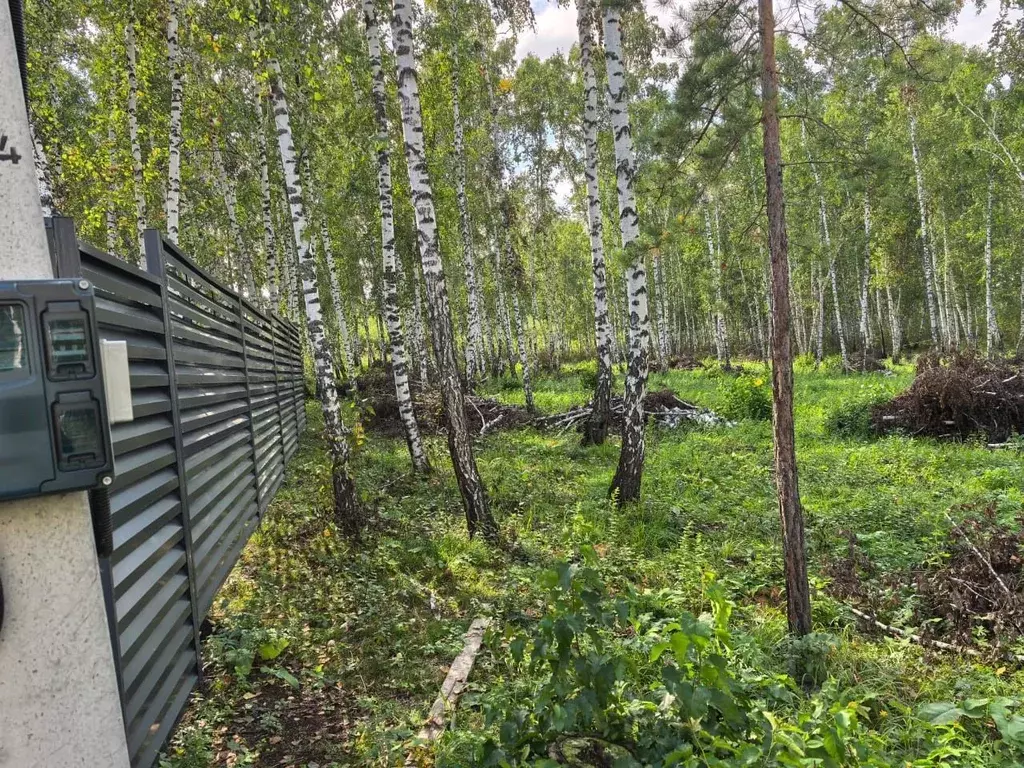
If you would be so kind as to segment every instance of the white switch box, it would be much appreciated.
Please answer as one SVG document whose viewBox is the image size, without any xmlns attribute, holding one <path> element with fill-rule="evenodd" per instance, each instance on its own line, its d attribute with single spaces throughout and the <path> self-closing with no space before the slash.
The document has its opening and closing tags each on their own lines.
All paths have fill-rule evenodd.
<svg viewBox="0 0 1024 768">
<path fill-rule="evenodd" d="M 101 340 L 101 351 L 105 393 L 110 424 L 130 422 L 134 420 L 127 347 L 126 340 Z"/>
</svg>

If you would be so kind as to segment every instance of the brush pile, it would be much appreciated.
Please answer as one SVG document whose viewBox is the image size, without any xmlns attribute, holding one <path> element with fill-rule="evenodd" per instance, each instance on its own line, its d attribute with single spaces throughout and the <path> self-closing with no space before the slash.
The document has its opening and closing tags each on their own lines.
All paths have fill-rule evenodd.
<svg viewBox="0 0 1024 768">
<path fill-rule="evenodd" d="M 669 389 L 649 392 L 644 399 L 645 422 L 673 429 L 686 425 L 710 426 L 731 425 L 728 421 L 712 411 L 704 409 L 680 399 Z M 593 410 L 590 403 L 559 414 L 539 418 L 534 421 L 536 426 L 561 432 L 573 429 L 579 430 L 591 416 Z M 625 411 L 623 397 L 613 397 L 611 403 L 611 427 L 614 432 L 623 427 Z"/>
<path fill-rule="evenodd" d="M 1003 442 L 1014 434 L 1024 434 L 1024 379 L 1019 368 L 1005 362 L 991 361 L 967 354 L 954 354 L 945 361 L 933 355 L 920 357 L 915 379 L 907 390 L 892 400 L 875 408 L 872 413 L 873 428 L 880 434 L 895 432 L 941 438 L 963 439 L 980 433 L 992 442 Z"/>
</svg>

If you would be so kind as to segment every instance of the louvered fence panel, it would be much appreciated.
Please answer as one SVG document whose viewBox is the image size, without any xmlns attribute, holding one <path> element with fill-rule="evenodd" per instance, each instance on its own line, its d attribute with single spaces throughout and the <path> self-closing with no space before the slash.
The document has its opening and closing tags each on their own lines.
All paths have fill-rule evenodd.
<svg viewBox="0 0 1024 768">
<path fill-rule="evenodd" d="M 116 478 L 110 490 L 115 548 L 101 565 L 132 767 L 150 768 L 183 712 L 200 676 L 199 626 L 262 514 L 276 492 L 305 422 L 301 340 L 297 327 L 285 320 L 264 313 L 221 284 L 153 230 L 146 232 L 146 271 L 76 241 L 72 220 L 58 217 L 48 221 L 51 249 L 58 277 L 83 277 L 94 284 L 101 339 L 127 342 L 134 421 L 112 426 Z"/>
</svg>

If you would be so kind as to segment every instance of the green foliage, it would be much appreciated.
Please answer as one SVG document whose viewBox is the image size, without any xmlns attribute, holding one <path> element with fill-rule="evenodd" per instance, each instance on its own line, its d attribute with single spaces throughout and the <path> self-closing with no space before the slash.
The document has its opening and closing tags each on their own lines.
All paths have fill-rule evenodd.
<svg viewBox="0 0 1024 768">
<path fill-rule="evenodd" d="M 427 480 L 410 476 L 405 442 L 369 434 L 353 463 L 376 519 L 357 549 L 338 538 L 330 520 L 330 464 L 316 406 L 283 486 L 213 607 L 214 630 L 204 643 L 206 681 L 163 758 L 169 768 L 277 764 L 289 753 L 293 764 L 388 766 L 402 764 L 473 616 L 491 615 L 496 635 L 478 657 L 468 688 L 435 750 L 437 768 L 478 766 L 485 740 L 504 750 L 500 725 L 509 719 L 532 731 L 558 726 L 532 711 L 533 696 L 598 674 L 607 659 L 615 676 L 607 722 L 621 734 L 630 723 L 686 733 L 677 745 L 706 745 L 708 736 L 680 723 L 681 703 L 650 711 L 654 694 L 669 690 L 662 669 L 674 665 L 682 683 L 707 687 L 714 654 L 727 660 L 728 694 L 748 720 L 750 742 L 710 704 L 708 724 L 718 728 L 712 757 L 756 746 L 771 727 L 774 753 L 754 765 L 821 766 L 796 749 L 818 749 L 834 728 L 851 751 L 846 764 L 933 768 L 993 768 L 1024 763 L 989 715 L 931 727 L 915 715 L 926 702 L 1020 698 L 1024 674 L 967 657 L 927 652 L 916 646 L 859 631 L 846 606 L 827 592 L 829 564 L 849 553 L 849 531 L 880 577 L 935 557 L 950 534 L 943 512 L 964 504 L 995 504 L 1007 522 L 1024 510 L 1024 472 L 1015 451 L 990 451 L 978 444 L 950 445 L 898 436 L 868 442 L 825 433 L 824 422 L 832 406 L 878 393 L 892 395 L 907 387 L 913 371 L 900 367 L 894 376 L 861 377 L 809 371 L 796 374 L 796 425 L 816 635 L 799 645 L 787 642 L 769 424 L 746 419 L 727 429 L 649 430 L 642 502 L 620 512 L 605 497 L 618 442 L 581 450 L 577 435 L 523 430 L 490 434 L 476 445 L 481 472 L 502 530 L 516 544 L 507 551 L 468 539 L 442 436 L 427 439 L 437 472 Z M 700 370 L 652 374 L 652 387 L 671 387 L 685 400 L 721 411 L 729 378 Z M 587 402 L 592 392 L 581 383 L 587 364 L 536 378 L 537 400 L 549 411 Z M 561 616 L 574 628 L 568 666 L 533 665 L 534 639 L 547 637 L 547 658 L 559 662 L 555 625 Z M 881 598 L 895 607 L 884 620 L 912 630 L 913 585 Z M 808 695 L 790 676 L 790 661 L 797 653 L 816 662 L 821 689 Z M 596 743 L 561 734 L 564 751 L 586 763 Z M 571 590 L 544 575 L 566 559 L 571 559 Z M 262 660 L 258 649 L 281 637 L 290 641 L 275 660 Z M 721 599 L 732 609 L 722 637 L 716 623 Z M 603 741 L 605 754 L 628 758 L 626 749 Z M 677 647 L 690 635 L 686 662 L 677 664 Z M 290 744 L 295 722 L 311 739 Z M 511 656 L 511 642 L 523 637 L 521 662 Z M 550 759 L 536 738 L 535 763 Z M 509 389 L 501 398 L 519 400 L 522 391 Z M 1008 704 L 1008 723 L 1022 711 Z M 601 657 L 592 670 L 575 666 Z M 655 661 L 650 652 L 668 642 Z M 528 761 L 508 753 L 512 765 Z"/>
<path fill-rule="evenodd" d="M 665 619 L 638 612 L 640 604 L 628 594 L 612 599 L 598 576 L 596 553 L 585 548 L 583 564 L 562 564 L 542 575 L 541 583 L 549 589 L 545 613 L 532 629 L 510 632 L 499 641 L 494 653 L 503 655 L 512 682 L 485 697 L 486 722 L 498 725 L 498 738 L 481 744 L 477 762 L 484 766 L 557 765 L 550 757 L 565 754 L 565 746 L 581 736 L 616 756 L 616 766 L 666 765 L 685 766 L 806 766 L 883 765 L 876 738 L 867 733 L 862 722 L 870 710 L 857 701 L 831 706 L 822 698 L 812 710 L 795 719 L 786 706 L 795 700 L 790 680 L 751 674 L 744 669 L 728 626 L 734 606 L 713 582 L 705 583 L 711 612 L 698 618 L 686 611 Z"/>
<path fill-rule="evenodd" d="M 768 377 L 764 375 L 740 374 L 742 375 L 723 381 L 724 395 L 722 414 L 730 419 L 737 420 L 745 419 L 758 420 L 767 420 L 771 418 L 772 412 L 771 386 Z"/>
<path fill-rule="evenodd" d="M 848 399 L 844 398 L 828 408 L 825 415 L 823 426 L 826 434 L 844 438 L 868 439 L 874 435 L 872 416 L 874 409 L 891 399 L 886 393 L 867 392 Z"/>
</svg>

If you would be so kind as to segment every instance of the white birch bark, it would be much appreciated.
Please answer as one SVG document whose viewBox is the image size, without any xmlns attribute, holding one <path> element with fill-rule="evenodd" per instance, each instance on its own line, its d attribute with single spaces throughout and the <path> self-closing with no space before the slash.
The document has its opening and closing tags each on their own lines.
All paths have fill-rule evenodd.
<svg viewBox="0 0 1024 768">
<path fill-rule="evenodd" d="M 986 355 L 991 359 L 1001 347 L 1001 341 L 993 295 L 992 211 L 994 178 L 990 173 L 988 183 L 986 213 L 986 236 L 984 254 L 985 305 L 986 323 Z"/>
<path fill-rule="evenodd" d="M 478 531 L 488 539 L 498 539 L 498 530 L 489 510 L 483 484 L 478 472 L 469 435 L 464 396 L 460 382 L 451 312 L 441 257 L 432 185 L 428 173 L 423 133 L 422 116 L 413 43 L 413 10 L 411 0 L 395 0 L 392 29 L 407 167 L 418 233 L 418 241 L 430 315 L 434 351 L 437 361 L 451 457 L 464 504 L 470 536 Z"/>
<path fill-rule="evenodd" d="M 624 422 L 619 463 L 610 489 L 620 504 L 639 500 L 645 452 L 644 427 L 644 399 L 647 387 L 650 338 L 647 278 L 643 255 L 638 250 L 639 223 L 634 192 L 635 163 L 624 71 L 619 9 L 611 4 L 603 6 L 603 19 L 606 69 L 607 73 L 607 104 L 614 140 L 620 235 L 623 249 L 630 259 L 626 271 L 629 314 L 629 354 L 624 396 Z"/>
<path fill-rule="evenodd" d="M 268 148 L 265 122 L 262 118 L 262 110 L 260 110 L 261 119 L 257 133 L 260 168 L 261 208 L 264 236 L 264 242 L 267 286 L 270 306 L 277 312 L 279 308 L 279 281 L 277 273 L 276 240 L 272 209 L 272 198 L 269 171 Z"/>
<path fill-rule="evenodd" d="M 941 333 L 939 316 L 934 284 L 932 246 L 928 231 L 927 208 L 924 186 L 923 176 L 916 137 L 916 119 L 910 114 L 909 122 L 912 156 L 914 166 L 920 219 L 922 247 L 923 251 L 922 255 L 926 298 L 930 331 L 932 342 L 935 346 L 939 346 Z"/>
<path fill-rule="evenodd" d="M 219 140 L 215 137 L 213 141 L 213 157 L 216 171 L 218 175 L 219 186 L 227 212 L 229 224 L 235 251 L 235 258 L 231 260 L 230 274 L 234 275 L 236 280 L 238 271 L 244 272 L 241 282 L 242 291 L 247 298 L 253 298 L 256 293 L 252 262 L 239 224 L 237 212 L 237 200 L 233 185 L 228 177 L 220 149 Z"/>
<path fill-rule="evenodd" d="M 867 353 L 873 346 L 869 301 L 871 273 L 871 210 L 869 197 L 866 190 L 864 196 L 864 217 L 865 251 L 864 263 L 861 275 L 860 296 L 860 333 L 863 351 Z"/>
<path fill-rule="evenodd" d="M 179 34 L 179 0 L 169 0 L 168 17 L 166 32 L 166 38 L 168 50 L 168 68 L 171 90 L 168 166 L 168 179 L 165 205 L 167 236 L 171 242 L 177 244 L 179 235 L 180 189 L 182 105 L 183 84 L 180 63 Z"/>
<path fill-rule="evenodd" d="M 48 159 L 41 140 L 35 127 L 34 121 L 29 120 L 30 137 L 33 146 L 34 164 L 37 184 L 43 217 L 51 217 L 55 215 L 54 196 Z"/>
<path fill-rule="evenodd" d="M 712 225 L 708 200 L 704 199 L 703 206 L 706 239 L 708 250 L 709 266 L 711 271 L 712 285 L 714 292 L 711 324 L 717 360 L 725 368 L 730 368 L 730 355 L 727 330 L 724 315 L 724 298 L 721 275 L 721 263 Z"/>
<path fill-rule="evenodd" d="M 342 294 L 333 252 L 333 244 L 325 219 L 321 219 L 320 226 L 320 235 L 328 274 L 328 278 L 338 331 L 339 341 L 338 345 L 341 349 L 347 382 L 351 392 L 355 396 L 357 387 L 355 366 L 348 343 L 348 330 Z"/>
<path fill-rule="evenodd" d="M 137 110 L 138 93 L 134 0 L 129 5 L 129 17 L 125 29 L 128 87 L 128 119 L 133 175 L 134 192 L 136 205 L 136 227 L 138 249 L 135 260 L 141 264 L 144 259 L 144 234 L 146 227 L 146 203 L 143 174 L 142 152 L 139 140 L 139 128 Z"/>
<path fill-rule="evenodd" d="M 467 294 L 467 339 L 465 354 L 467 380 L 471 382 L 485 375 L 482 322 L 480 317 L 482 302 L 472 240 L 472 227 L 466 190 L 466 163 L 464 147 L 464 132 L 460 106 L 460 57 L 457 51 L 452 55 L 452 94 L 454 129 L 454 143 L 453 148 L 456 176 L 456 195 L 460 221 L 460 231 L 464 272 Z"/>
<path fill-rule="evenodd" d="M 415 416 L 409 381 L 408 360 L 401 320 L 397 286 L 397 269 L 389 128 L 386 107 L 386 85 L 383 70 L 379 27 L 375 0 L 363 0 L 362 5 L 365 31 L 371 68 L 373 105 L 376 125 L 376 148 L 378 179 L 378 197 L 381 220 L 381 245 L 383 265 L 383 293 L 385 316 L 391 348 L 393 379 L 400 416 L 414 470 L 421 473 L 429 472 L 430 467 Z M 469 270 L 473 269 L 469 252 Z M 461 134 L 461 126 L 455 129 Z M 471 279 L 467 273 L 467 285 Z"/>
<path fill-rule="evenodd" d="M 848 352 L 845 339 L 845 332 L 839 296 L 836 265 L 837 257 L 832 247 L 827 210 L 821 179 L 817 167 L 811 154 L 806 132 L 806 125 L 802 120 L 801 125 L 802 137 L 818 196 L 822 244 L 824 249 L 828 265 L 828 276 L 833 297 L 834 313 L 843 369 L 847 371 L 850 367 Z M 824 325 L 824 317 L 819 321 Z"/>
<path fill-rule="evenodd" d="M 520 294 L 522 290 L 522 266 L 515 247 L 514 222 L 514 205 L 511 197 L 505 164 L 501 154 L 501 138 L 498 131 L 497 104 L 495 99 L 492 79 L 487 76 L 487 82 L 490 113 L 490 129 L 492 144 L 491 168 L 495 178 L 499 182 L 501 229 L 498 238 L 504 257 L 497 267 L 496 278 L 499 282 L 503 276 L 508 279 L 511 296 L 512 314 L 509 323 L 514 323 L 515 342 L 521 367 L 525 402 L 528 410 L 533 411 L 534 407 L 528 341 L 526 337 Z M 510 361 L 513 374 L 515 367 L 514 361 Z M 510 327 L 509 334 L 510 345 L 512 341 Z"/>
<path fill-rule="evenodd" d="M 663 368 L 667 366 L 669 353 L 668 320 L 667 315 L 666 290 L 662 264 L 662 255 L 656 251 L 652 256 L 652 264 L 654 272 L 655 285 L 657 293 L 656 300 L 659 357 Z"/>
<path fill-rule="evenodd" d="M 416 352 L 419 370 L 420 385 L 425 390 L 429 384 L 429 353 L 426 340 L 426 335 L 423 322 L 423 309 L 421 283 L 419 271 L 414 268 L 412 275 L 414 309 L 413 314 L 413 335 L 415 340 Z"/>
<path fill-rule="evenodd" d="M 119 237 L 116 211 L 113 200 L 114 196 L 111 188 L 111 194 L 107 195 L 105 211 L 105 217 L 107 248 L 108 253 L 115 255 L 119 249 L 118 244 Z M 112 188 L 114 181 L 114 170 L 116 166 L 116 137 L 114 123 L 111 118 L 108 122 L 107 148 L 108 160 L 108 173 L 107 182 Z"/>
<path fill-rule="evenodd" d="M 354 485 L 350 472 L 350 450 L 347 437 L 347 429 L 342 418 L 334 372 L 333 356 L 326 336 L 317 284 L 315 260 L 310 248 L 302 187 L 292 133 L 290 117 L 279 61 L 272 58 L 269 62 L 274 116 L 277 131 L 278 147 L 285 176 L 285 181 L 292 221 L 292 228 L 301 271 L 307 333 L 313 352 L 317 387 L 325 422 L 325 432 L 329 442 L 333 461 L 332 469 L 335 515 L 339 527 L 348 535 L 358 537 L 363 522 Z"/>
</svg>

